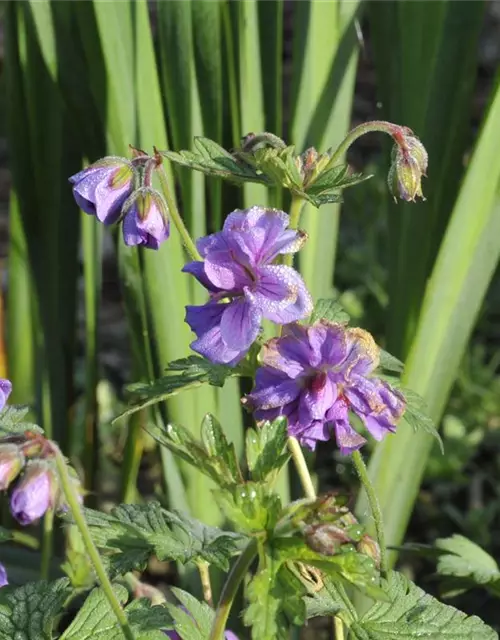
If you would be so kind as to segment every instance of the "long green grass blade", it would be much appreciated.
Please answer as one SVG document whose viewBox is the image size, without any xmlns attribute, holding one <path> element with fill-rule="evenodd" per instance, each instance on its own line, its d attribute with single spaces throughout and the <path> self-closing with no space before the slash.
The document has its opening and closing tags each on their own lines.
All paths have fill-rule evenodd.
<svg viewBox="0 0 500 640">
<path fill-rule="evenodd" d="M 497 142 L 500 129 L 500 90 L 497 88 L 457 200 L 425 294 L 417 332 L 409 354 L 404 376 L 404 384 L 422 395 L 427 402 L 430 415 L 438 422 L 442 414 L 461 359 L 485 294 L 500 256 L 500 161 Z M 396 546 L 402 540 L 422 478 L 433 439 L 424 432 L 415 433 L 403 423 L 395 436 L 388 437 L 376 450 L 370 463 L 370 472 L 383 510 L 387 543 Z M 359 513 L 365 513 L 366 502 L 363 496 L 359 506 Z"/>
</svg>

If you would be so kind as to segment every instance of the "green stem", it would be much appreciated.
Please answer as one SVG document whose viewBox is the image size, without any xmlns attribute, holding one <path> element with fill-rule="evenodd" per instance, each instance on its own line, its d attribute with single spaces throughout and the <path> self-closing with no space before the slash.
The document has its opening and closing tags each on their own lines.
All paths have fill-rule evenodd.
<svg viewBox="0 0 500 640">
<path fill-rule="evenodd" d="M 302 198 L 298 196 L 292 195 L 292 199 L 290 209 L 290 218 L 289 229 L 297 229 L 299 225 L 301 212 L 303 207 L 304 202 Z M 293 266 L 293 260 L 294 254 L 290 253 L 283 256 L 283 263 L 288 266 Z"/>
<path fill-rule="evenodd" d="M 22 545 L 31 549 L 38 550 L 40 547 L 39 540 L 35 537 L 20 531 L 11 531 L 10 536 L 11 534 L 12 541 L 18 544 Z"/>
<path fill-rule="evenodd" d="M 49 509 L 45 514 L 43 521 L 43 531 L 41 555 L 41 565 L 40 572 L 42 580 L 48 580 L 50 577 L 50 566 L 52 553 L 53 539 L 53 527 L 54 513 L 52 509 Z"/>
<path fill-rule="evenodd" d="M 230 13 L 229 0 L 226 0 L 221 3 L 222 21 L 224 33 L 224 40 L 226 44 L 226 53 L 228 80 L 230 111 L 231 117 L 232 143 L 235 148 L 239 146 L 241 136 L 240 132 L 241 120 L 239 108 L 238 91 L 238 84 L 236 70 L 236 58 L 234 50 L 233 34 Z"/>
<path fill-rule="evenodd" d="M 365 490 L 374 521 L 376 533 L 380 550 L 380 564 L 381 574 L 384 575 L 387 571 L 386 553 L 385 536 L 380 505 L 373 486 L 369 478 L 367 468 L 359 451 L 352 452 L 352 460 L 360 480 Z"/>
<path fill-rule="evenodd" d="M 125 613 L 114 591 L 110 580 L 106 572 L 98 551 L 93 541 L 88 527 L 73 483 L 70 477 L 65 460 L 58 446 L 54 443 L 52 443 L 53 450 L 61 488 L 62 488 L 68 505 L 71 510 L 76 525 L 82 537 L 83 542 L 105 595 L 117 619 L 126 640 L 136 640 L 130 627 Z"/>
<path fill-rule="evenodd" d="M 334 619 L 334 624 L 335 640 L 344 640 L 345 637 L 344 632 L 344 626 L 342 621 L 339 617 L 335 616 Z"/>
<path fill-rule="evenodd" d="M 172 190 L 169 184 L 168 178 L 162 163 L 157 168 L 157 172 L 163 193 L 169 210 L 169 214 L 181 237 L 183 244 L 193 260 L 200 261 L 202 258 L 197 249 L 184 223 L 176 205 L 175 200 L 172 196 Z"/>
<path fill-rule="evenodd" d="M 253 560 L 257 554 L 257 542 L 253 538 L 234 564 L 223 588 L 210 634 L 209 640 L 223 640 L 228 617 L 239 587 L 245 576 Z"/>
<path fill-rule="evenodd" d="M 399 133 L 402 134 L 402 127 L 385 121 L 372 121 L 361 124 L 350 131 L 334 153 L 324 170 L 333 167 L 341 161 L 350 146 L 360 137 L 371 132 L 382 132 L 392 136 L 393 137 Z"/>
<path fill-rule="evenodd" d="M 316 492 L 300 445 L 296 438 L 291 435 L 288 439 L 288 446 L 298 474 L 306 497 L 312 500 L 316 499 Z"/>
</svg>

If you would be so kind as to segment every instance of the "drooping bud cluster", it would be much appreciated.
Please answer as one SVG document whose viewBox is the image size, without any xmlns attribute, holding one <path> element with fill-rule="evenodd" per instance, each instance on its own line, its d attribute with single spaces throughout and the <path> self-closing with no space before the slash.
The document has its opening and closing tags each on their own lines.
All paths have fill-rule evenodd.
<svg viewBox="0 0 500 640">
<path fill-rule="evenodd" d="M 120 157 L 111 156 L 101 159 L 69 178 L 73 186 L 73 193 L 78 206 L 88 214 L 96 216 L 99 221 L 106 225 L 110 225 L 123 221 L 123 235 L 125 244 L 129 246 L 140 245 L 157 250 L 161 243 L 169 237 L 169 215 L 168 207 L 162 195 L 151 186 L 153 172 L 158 164 L 159 159 L 134 150 L 134 157 L 130 160 Z"/>
<path fill-rule="evenodd" d="M 10 510 L 14 518 L 22 525 L 28 525 L 38 520 L 49 510 L 61 511 L 67 508 L 62 491 L 59 486 L 58 477 L 54 463 L 54 455 L 52 443 L 37 433 L 26 432 L 22 435 L 7 436 L 0 440 L 0 490 L 5 491 L 10 490 Z M 3 395 L 0 399 L 0 410 L 3 408 L 11 389 L 10 381 L 0 380 L 0 389 L 4 389 Z M 73 478 L 80 496 L 82 493 L 81 484 L 75 474 Z M 2 581 L 1 566 L 0 568 L 0 587 Z"/>
<path fill-rule="evenodd" d="M 400 127 L 398 132 L 393 136 L 396 142 L 392 151 L 392 161 L 388 177 L 388 185 L 391 192 L 395 199 L 398 197 L 406 201 L 415 201 L 416 197 L 424 198 L 421 185 L 421 179 L 426 176 L 428 161 L 428 155 L 426 149 L 420 141 L 408 127 Z"/>
</svg>

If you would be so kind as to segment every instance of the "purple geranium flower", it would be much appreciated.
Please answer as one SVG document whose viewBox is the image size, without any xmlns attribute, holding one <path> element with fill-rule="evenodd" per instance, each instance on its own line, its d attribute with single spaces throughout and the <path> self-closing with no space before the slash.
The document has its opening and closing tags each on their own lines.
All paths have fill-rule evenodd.
<svg viewBox="0 0 500 640">
<path fill-rule="evenodd" d="M 0 587 L 2 587 L 8 585 L 8 581 L 7 574 L 5 567 L 0 563 Z"/>
<path fill-rule="evenodd" d="M 58 490 L 54 473 L 48 465 L 42 461 L 34 461 L 27 464 L 26 471 L 20 481 L 14 489 L 11 495 L 10 502 L 10 509 L 12 514 L 20 524 L 27 525 L 39 519 L 48 509 L 53 508 L 56 502 Z"/>
<path fill-rule="evenodd" d="M 256 419 L 273 419 L 280 415 L 287 416 L 289 433 L 297 438 L 301 444 L 314 450 L 317 442 L 329 440 L 333 431 L 342 454 L 348 454 L 362 446 L 366 441 L 349 423 L 349 410 L 357 415 L 374 438 L 379 441 L 389 432 L 393 432 L 405 408 L 405 400 L 401 393 L 382 380 L 370 375 L 379 364 L 379 350 L 370 334 L 361 329 L 351 328 L 322 320 L 311 326 L 292 325 L 286 328 L 282 337 L 270 340 L 263 348 L 263 366 L 257 370 L 255 388 L 244 400 L 254 410 Z"/>
<path fill-rule="evenodd" d="M 68 179 L 73 185 L 73 193 L 78 206 L 87 213 L 96 216 L 98 220 L 108 225 L 117 222 L 120 216 L 122 207 L 125 201 L 130 195 L 134 187 L 135 173 L 132 163 L 125 158 L 110 156 L 98 161 Z"/>
<path fill-rule="evenodd" d="M 9 380 L 0 378 L 0 410 L 4 408 L 5 405 L 12 390 L 12 384 Z"/>
<path fill-rule="evenodd" d="M 163 198 L 159 192 L 149 187 L 143 187 L 136 190 L 125 204 L 123 208 L 124 217 L 123 224 L 123 233 L 125 244 L 129 246 L 140 245 L 157 250 L 161 243 L 169 237 L 169 223 L 168 208 Z"/>
<path fill-rule="evenodd" d="M 196 245 L 204 260 L 192 262 L 186 265 L 183 270 L 195 276 L 210 293 L 211 300 L 203 306 L 187 306 L 186 311 L 186 320 L 198 338 L 190 345 L 196 351 L 214 362 L 234 364 L 244 356 L 258 335 L 263 317 L 278 324 L 287 324 L 306 317 L 312 311 L 312 300 L 300 275 L 292 268 L 284 265 L 272 264 L 278 255 L 298 251 L 306 238 L 300 231 L 288 230 L 289 216 L 280 210 L 253 207 L 246 210 L 236 210 L 227 217 L 222 231 L 200 239 Z"/>
<path fill-rule="evenodd" d="M 21 471 L 24 465 L 24 456 L 20 448 L 16 444 L 10 443 L 0 444 L 0 490 L 6 490 L 10 484 L 18 475 Z"/>
</svg>

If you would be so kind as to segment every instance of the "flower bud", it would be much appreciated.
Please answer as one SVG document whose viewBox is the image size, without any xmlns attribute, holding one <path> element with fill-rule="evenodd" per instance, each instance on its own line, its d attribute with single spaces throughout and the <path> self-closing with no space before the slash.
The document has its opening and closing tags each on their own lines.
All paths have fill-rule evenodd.
<svg viewBox="0 0 500 640">
<path fill-rule="evenodd" d="M 7 574 L 5 567 L 0 563 L 0 587 L 2 587 L 8 585 L 8 581 Z"/>
<path fill-rule="evenodd" d="M 357 551 L 372 558 L 378 569 L 380 566 L 380 561 L 381 557 L 380 550 L 378 543 L 369 535 L 365 534 L 357 544 Z"/>
<path fill-rule="evenodd" d="M 120 218 L 122 207 L 134 188 L 135 178 L 135 171 L 132 163 L 125 158 L 110 156 L 101 159 L 68 179 L 73 185 L 73 193 L 78 206 L 85 212 L 91 215 L 96 215 L 97 219 L 107 225 L 117 222 Z"/>
<path fill-rule="evenodd" d="M 59 491 L 57 480 L 54 471 L 46 461 L 34 461 L 28 463 L 24 474 L 21 479 L 12 492 L 10 500 L 10 510 L 15 519 L 22 525 L 27 525 L 39 519 L 48 509 L 52 509 L 56 503 Z"/>
<path fill-rule="evenodd" d="M 5 379 L 0 379 L 0 410 L 2 410 L 5 406 L 8 398 L 12 390 L 12 384 L 9 380 Z"/>
<path fill-rule="evenodd" d="M 161 243 L 169 237 L 169 222 L 168 207 L 162 195 L 152 187 L 141 187 L 133 193 L 124 205 L 123 235 L 125 244 L 129 246 L 142 245 L 149 248 L 158 249 Z"/>
<path fill-rule="evenodd" d="M 304 531 L 306 544 L 315 551 L 324 555 L 335 555 L 339 550 L 340 546 L 350 541 L 348 534 L 341 528 L 331 523 L 325 523 L 307 527 Z"/>
<path fill-rule="evenodd" d="M 8 443 L 0 445 L 0 490 L 6 490 L 10 484 L 18 475 L 24 466 L 25 460 L 20 448 L 15 444 Z"/>
<path fill-rule="evenodd" d="M 401 199 L 408 201 L 415 201 L 416 196 L 424 199 L 421 186 L 421 178 L 426 175 L 428 160 L 428 155 L 422 143 L 412 134 L 408 133 L 397 138 L 397 142 L 393 149 L 392 156 L 392 162 L 388 177 L 388 187 L 396 199 L 398 195 Z"/>
</svg>

